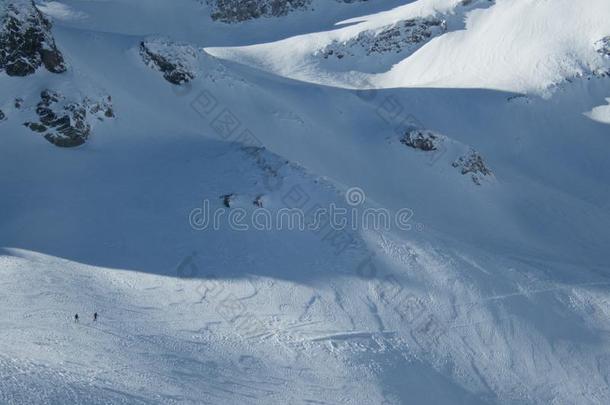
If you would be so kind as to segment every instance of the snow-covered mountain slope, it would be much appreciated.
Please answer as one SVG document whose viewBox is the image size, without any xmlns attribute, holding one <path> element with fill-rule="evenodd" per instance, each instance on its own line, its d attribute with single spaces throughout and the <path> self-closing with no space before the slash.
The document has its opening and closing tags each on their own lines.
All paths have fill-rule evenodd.
<svg viewBox="0 0 610 405">
<path fill-rule="evenodd" d="M 230 22 L 214 16 L 214 2 L 195 0 L 37 1 L 51 25 L 47 32 L 65 61 L 66 72 L 51 72 L 42 65 L 24 78 L 0 72 L 0 313 L 0 403 L 171 404 L 251 404 L 556 403 L 600 404 L 610 402 L 610 255 L 610 128 L 606 112 L 609 96 L 607 2 L 529 1 L 310 1 L 307 6 Z M 274 219 L 287 208 L 297 208 L 308 215 L 320 207 L 344 209 L 351 213 L 344 229 L 287 229 Z M 386 227 L 370 208 L 397 220 Z M 218 227 L 204 221 L 208 213 L 219 213 Z M 260 226 L 260 210 L 271 218 L 270 226 Z"/>
<path fill-rule="evenodd" d="M 358 88 L 419 87 L 484 88 L 510 91 L 542 93 L 550 87 L 572 77 L 607 72 L 610 65 L 595 48 L 595 44 L 606 36 L 610 28 L 610 3 L 603 0 L 589 0 L 578 2 L 568 0 L 548 1 L 526 0 L 481 0 L 464 2 L 460 0 L 419 0 L 388 11 L 341 22 L 350 25 L 323 32 L 308 33 L 274 42 L 243 47 L 217 48 L 208 49 L 212 54 L 268 70 L 274 73 L 309 82 Z M 328 61 L 328 53 L 349 61 Z"/>
</svg>

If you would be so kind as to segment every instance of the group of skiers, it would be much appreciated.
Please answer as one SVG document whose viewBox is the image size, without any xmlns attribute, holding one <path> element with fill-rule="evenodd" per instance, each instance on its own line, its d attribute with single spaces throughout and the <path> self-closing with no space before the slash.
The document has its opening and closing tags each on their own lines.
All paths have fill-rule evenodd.
<svg viewBox="0 0 610 405">
<path fill-rule="evenodd" d="M 93 315 L 93 321 L 96 322 L 98 318 L 98 314 L 96 311 Z M 74 319 L 75 323 L 78 323 L 79 321 L 79 317 L 78 312 L 76 315 L 75 313 Z"/>
</svg>

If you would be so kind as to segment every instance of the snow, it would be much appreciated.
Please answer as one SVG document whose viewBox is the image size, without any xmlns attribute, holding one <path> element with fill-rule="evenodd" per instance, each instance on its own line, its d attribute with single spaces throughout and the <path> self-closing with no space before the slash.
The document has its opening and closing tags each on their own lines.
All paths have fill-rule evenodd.
<svg viewBox="0 0 610 405">
<path fill-rule="evenodd" d="M 594 108 L 586 114 L 592 119 L 598 121 L 602 123 L 606 123 L 610 124 L 610 98 L 607 98 L 608 105 L 604 105 L 598 106 Z"/>
<path fill-rule="evenodd" d="M 86 13 L 81 12 L 77 12 L 69 6 L 61 2 L 55 1 L 48 1 L 37 5 L 39 9 L 46 15 L 54 19 L 61 20 L 66 20 L 83 19 L 87 17 Z"/>
<path fill-rule="evenodd" d="M 306 34 L 274 42 L 243 47 L 215 48 L 207 49 L 214 55 L 258 67 L 280 75 L 308 82 L 353 88 L 433 87 L 442 88 L 480 88 L 528 93 L 545 94 L 548 88 L 569 78 L 593 72 L 609 65 L 596 50 L 594 44 L 610 33 L 610 3 L 603 0 L 588 0 L 583 3 L 567 0 L 547 1 L 525 0 L 496 0 L 491 8 L 488 1 L 478 1 L 466 9 L 457 1 L 420 0 L 392 10 L 361 18 L 343 21 L 357 24 L 329 31 Z M 360 63 L 361 67 L 351 66 L 351 71 L 336 72 L 332 67 L 321 66 L 315 56 L 317 51 L 333 41 L 345 41 L 362 32 L 393 24 L 401 20 L 418 17 L 432 17 L 454 12 L 465 18 L 465 30 L 455 24 L 447 34 L 434 38 L 414 53 L 400 61 L 389 59 L 381 71 L 378 66 L 372 73 L 366 63 Z"/>
<path fill-rule="evenodd" d="M 610 128 L 603 118 L 610 91 L 610 78 L 589 73 L 608 63 L 593 45 L 608 34 L 606 2 L 499 1 L 463 11 L 457 1 L 312 2 L 312 9 L 236 24 L 211 21 L 208 7 L 198 1 L 125 0 L 99 1 L 65 0 L 57 3 L 85 18 L 54 18 L 53 35 L 70 68 L 59 76 L 42 70 L 23 78 L 0 75 L 0 108 L 7 116 L 0 124 L 0 368 L 0 403 L 169 404 L 241 404 L 564 403 L 597 404 L 610 402 L 610 281 L 607 246 L 610 242 Z M 350 247 L 342 250 L 333 233 L 291 230 L 232 230 L 226 222 L 217 230 L 198 230 L 189 222 L 207 200 L 213 210 L 224 209 L 222 195 L 234 194 L 231 211 L 253 214 L 258 197 L 273 214 L 300 198 L 305 207 L 351 206 L 344 195 L 356 187 L 366 195 L 361 208 L 410 209 L 409 229 L 348 229 L 338 235 L 350 238 Z M 314 52 L 329 43 L 413 17 L 434 15 L 449 19 L 448 29 L 391 66 L 371 63 L 353 74 L 340 63 L 326 66 Z M 45 88 L 76 100 L 110 95 L 116 118 L 97 122 L 85 145 L 62 150 L 22 125 L 34 116 L 36 104 Z M 166 38 L 197 54 L 194 81 L 175 87 L 141 60 L 139 44 L 151 38 Z M 451 164 L 476 149 L 494 175 L 478 184 Z M 400 143 L 411 128 L 438 135 L 443 144 L 429 153 Z M 235 118 L 233 131 L 217 125 L 220 114 Z M 14 107 L 16 97 L 25 99 L 21 108 Z M 358 92 L 361 85 L 378 89 Z"/>
<path fill-rule="evenodd" d="M 404 78 L 415 72 L 421 72 L 423 64 L 427 64 L 426 73 L 407 85 L 414 86 L 422 85 L 440 87 L 479 87 L 520 92 L 542 92 L 552 85 L 574 76 L 593 70 L 601 66 L 601 58 L 595 52 L 593 44 L 610 30 L 610 21 L 603 16 L 610 14 L 610 4 L 605 1 L 576 2 L 564 0 L 550 2 L 497 0 L 494 7 L 473 12 L 469 16 L 466 30 L 446 36 L 444 41 L 438 41 L 418 54 L 413 59 L 397 65 L 389 72 L 378 79 L 380 84 L 387 86 L 405 85 Z M 442 63 L 437 59 L 432 55 L 443 55 Z"/>
</svg>

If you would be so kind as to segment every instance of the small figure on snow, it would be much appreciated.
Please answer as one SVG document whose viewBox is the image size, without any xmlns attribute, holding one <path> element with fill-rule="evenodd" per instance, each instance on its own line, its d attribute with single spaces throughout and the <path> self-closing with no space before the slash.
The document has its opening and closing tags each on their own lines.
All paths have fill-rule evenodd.
<svg viewBox="0 0 610 405">
<path fill-rule="evenodd" d="M 96 311 L 93 315 L 93 321 L 96 322 L 98 318 L 98 314 Z"/>
<path fill-rule="evenodd" d="M 74 319 L 75 323 L 78 323 L 79 321 L 79 315 L 77 314 L 75 314 Z"/>
</svg>

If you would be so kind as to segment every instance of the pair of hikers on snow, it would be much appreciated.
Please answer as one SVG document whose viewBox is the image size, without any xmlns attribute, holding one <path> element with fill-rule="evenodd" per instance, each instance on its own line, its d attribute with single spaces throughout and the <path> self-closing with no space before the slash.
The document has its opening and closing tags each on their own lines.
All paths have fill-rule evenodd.
<svg viewBox="0 0 610 405">
<path fill-rule="evenodd" d="M 96 311 L 93 315 L 93 321 L 96 322 L 98 317 L 98 313 Z M 76 313 L 74 318 L 76 323 L 80 322 L 79 321 L 79 315 L 77 314 Z"/>
</svg>

